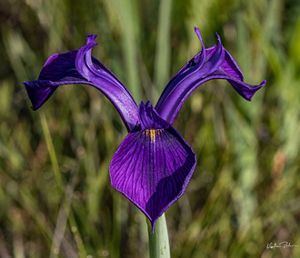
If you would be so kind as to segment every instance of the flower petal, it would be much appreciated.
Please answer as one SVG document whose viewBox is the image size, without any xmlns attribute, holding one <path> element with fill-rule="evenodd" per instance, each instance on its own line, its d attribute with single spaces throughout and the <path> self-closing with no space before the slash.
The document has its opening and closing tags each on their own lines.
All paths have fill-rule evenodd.
<svg viewBox="0 0 300 258">
<path fill-rule="evenodd" d="M 45 63 L 40 73 L 38 80 L 24 82 L 27 92 L 35 110 L 42 106 L 45 102 L 54 92 L 59 86 L 67 84 L 84 84 L 92 86 L 101 91 L 113 104 L 120 114 L 125 124 L 129 131 L 133 130 L 139 122 L 139 117 L 138 108 L 134 100 L 123 84 L 101 63 L 91 55 L 92 48 L 96 45 L 96 35 L 89 35 L 87 38 L 87 43 L 78 50 L 68 52 L 60 54 L 51 55 Z"/>
<path fill-rule="evenodd" d="M 208 48 L 204 47 L 199 29 L 196 28 L 195 31 L 201 42 L 202 46 L 202 50 L 191 59 L 170 81 L 165 88 L 155 107 L 159 115 L 169 123 L 173 123 L 180 109 L 185 101 L 191 93 L 206 81 L 214 79 L 226 79 L 241 96 L 247 100 L 251 100 L 256 91 L 265 85 L 266 81 L 262 81 L 259 85 L 253 86 L 244 82 L 243 75 L 236 62 L 227 50 L 222 45 L 219 36 L 217 35 L 218 42 L 215 46 Z"/>
<path fill-rule="evenodd" d="M 172 127 L 164 129 L 146 129 L 141 131 L 129 133 L 119 147 L 112 159 L 110 166 L 110 173 L 111 183 L 113 187 L 124 195 L 140 209 L 149 219 L 153 226 L 159 216 L 161 216 L 168 208 L 173 203 L 182 196 L 193 173 L 196 163 L 196 157 L 189 145 L 184 140 Z"/>
<path fill-rule="evenodd" d="M 141 127 L 142 130 L 147 129 L 161 129 L 168 128 L 170 125 L 164 120 L 160 117 L 149 101 L 145 104 L 142 101 L 139 107 L 139 112 Z"/>
</svg>

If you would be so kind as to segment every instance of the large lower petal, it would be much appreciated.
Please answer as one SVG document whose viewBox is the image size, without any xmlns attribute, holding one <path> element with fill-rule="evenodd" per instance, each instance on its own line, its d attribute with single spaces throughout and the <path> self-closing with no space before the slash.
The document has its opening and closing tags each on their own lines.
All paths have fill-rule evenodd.
<svg viewBox="0 0 300 258">
<path fill-rule="evenodd" d="M 196 158 L 191 148 L 177 132 L 171 127 L 164 129 L 147 129 L 133 133 L 129 133 L 119 147 L 112 159 L 110 166 L 110 175 L 112 186 L 124 195 L 138 207 L 149 219 L 153 225 L 159 216 L 161 216 L 168 208 L 173 203 L 183 194 L 192 175 L 196 164 Z"/>
<path fill-rule="evenodd" d="M 139 122 L 138 108 L 132 97 L 125 87 L 107 68 L 91 55 L 92 48 L 96 45 L 96 35 L 90 35 L 87 39 L 87 43 L 78 50 L 68 52 L 59 54 L 54 54 L 50 56 L 44 65 L 40 73 L 38 80 L 24 82 L 28 95 L 33 105 L 34 110 L 42 106 L 45 102 L 55 91 L 59 86 L 69 84 L 84 84 L 94 87 L 102 92 L 113 104 L 119 113 L 129 131 L 133 130 Z"/>
<path fill-rule="evenodd" d="M 196 28 L 196 32 L 202 44 L 202 48 L 201 52 L 195 55 L 170 81 L 165 88 L 155 107 L 160 116 L 169 123 L 172 124 L 186 99 L 190 96 L 192 92 L 205 82 L 214 79 L 226 79 L 242 97 L 249 101 L 258 89 L 264 86 L 266 82 L 264 80 L 258 85 L 253 86 L 244 82 L 243 75 L 239 67 L 236 62 L 227 50 L 223 47 L 218 36 L 218 43 L 214 46 L 206 49 L 201 38 L 200 31 Z"/>
</svg>

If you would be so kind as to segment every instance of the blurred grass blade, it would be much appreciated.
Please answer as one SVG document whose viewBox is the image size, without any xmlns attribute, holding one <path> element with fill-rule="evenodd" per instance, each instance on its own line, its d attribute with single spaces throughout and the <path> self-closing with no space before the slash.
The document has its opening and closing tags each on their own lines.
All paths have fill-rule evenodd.
<svg viewBox="0 0 300 258">
<path fill-rule="evenodd" d="M 52 244 L 50 254 L 50 258 L 54 258 L 58 256 L 61 248 L 61 246 L 65 237 L 65 232 L 68 218 L 72 201 L 75 186 L 77 182 L 77 177 L 76 174 L 73 178 L 72 182 L 65 187 L 65 196 L 64 200 L 61 205 L 60 209 L 57 216 L 56 224 L 52 239 Z"/>
<path fill-rule="evenodd" d="M 228 129 L 232 144 L 232 148 L 234 155 L 235 164 L 234 165 L 238 175 L 237 187 L 233 189 L 233 195 L 239 219 L 239 227 L 240 233 L 244 234 L 249 230 L 251 218 L 253 217 L 257 204 L 255 192 L 253 190 L 256 184 L 258 171 L 256 160 L 257 150 L 257 142 L 255 132 L 253 128 L 253 123 L 248 124 L 238 112 L 235 106 L 230 105 L 228 100 L 226 107 L 226 111 L 229 122 Z"/>
<path fill-rule="evenodd" d="M 171 20 L 172 0 L 165 0 L 160 2 L 159 11 L 159 18 L 157 34 L 157 38 L 155 58 L 155 65 L 154 69 L 155 73 L 154 78 L 155 76 L 155 86 L 158 92 L 162 92 L 167 81 L 169 77 L 170 67 L 170 51 L 171 47 L 170 40 L 170 28 Z"/>
<path fill-rule="evenodd" d="M 78 254 L 80 258 L 84 258 L 88 257 L 86 249 L 80 233 L 78 230 L 78 226 L 74 217 L 74 216 L 73 212 L 70 212 L 68 219 L 70 226 L 71 231 L 77 247 L 78 249 Z"/>
<path fill-rule="evenodd" d="M 128 80 L 127 85 L 138 103 L 141 98 L 141 91 L 140 80 L 138 74 L 138 59 L 139 47 L 138 43 L 139 35 L 139 30 L 138 23 L 139 25 L 137 10 L 137 0 L 106 0 L 105 3 L 109 13 L 113 16 L 117 14 L 119 19 L 119 23 L 118 27 L 120 27 L 119 32 L 121 33 L 123 46 L 123 53 L 125 57 L 125 68 Z"/>
<path fill-rule="evenodd" d="M 42 130 L 46 141 L 47 147 L 49 154 L 55 179 L 58 187 L 61 191 L 63 188 L 63 184 L 60 170 L 56 154 L 52 139 L 52 137 L 51 137 L 48 125 L 45 115 L 42 113 L 41 112 L 40 118 L 41 120 Z"/>
</svg>

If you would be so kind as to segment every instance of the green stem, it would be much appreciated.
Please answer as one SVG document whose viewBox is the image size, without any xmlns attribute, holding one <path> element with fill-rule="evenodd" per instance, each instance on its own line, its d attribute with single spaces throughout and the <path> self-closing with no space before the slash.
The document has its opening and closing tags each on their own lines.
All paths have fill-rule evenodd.
<svg viewBox="0 0 300 258">
<path fill-rule="evenodd" d="M 168 233 L 165 215 L 163 214 L 157 221 L 155 225 L 155 229 L 153 233 L 152 228 L 148 223 L 149 248 L 150 258 L 170 258 L 170 253 L 169 242 Z"/>
</svg>

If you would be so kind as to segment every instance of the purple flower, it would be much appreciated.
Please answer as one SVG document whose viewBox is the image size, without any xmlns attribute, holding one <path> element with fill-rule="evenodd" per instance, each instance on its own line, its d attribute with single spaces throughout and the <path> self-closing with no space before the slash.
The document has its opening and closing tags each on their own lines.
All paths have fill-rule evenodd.
<svg viewBox="0 0 300 258">
<path fill-rule="evenodd" d="M 226 79 L 240 95 L 249 101 L 256 91 L 266 84 L 265 80 L 258 86 L 250 86 L 244 82 L 242 72 L 233 58 L 223 46 L 217 34 L 217 44 L 209 48 L 204 46 L 199 29 L 194 29 L 202 45 L 202 50 L 193 57 L 170 81 L 165 88 L 155 107 L 148 102 L 137 105 L 132 96 L 121 82 L 107 68 L 91 55 L 91 51 L 96 44 L 96 35 L 88 35 L 86 44 L 77 50 L 64 53 L 51 55 L 45 63 L 37 80 L 24 82 L 29 97 L 35 110 L 42 106 L 59 86 L 67 84 L 83 84 L 97 88 L 110 100 L 119 113 L 128 131 L 127 135 L 115 153 L 109 166 L 111 185 L 132 202 L 148 217 L 152 224 L 179 198 L 183 195 L 196 166 L 196 158 L 190 146 L 172 126 L 179 111 L 187 97 L 199 86 L 208 80 L 217 79 Z"/>
</svg>

